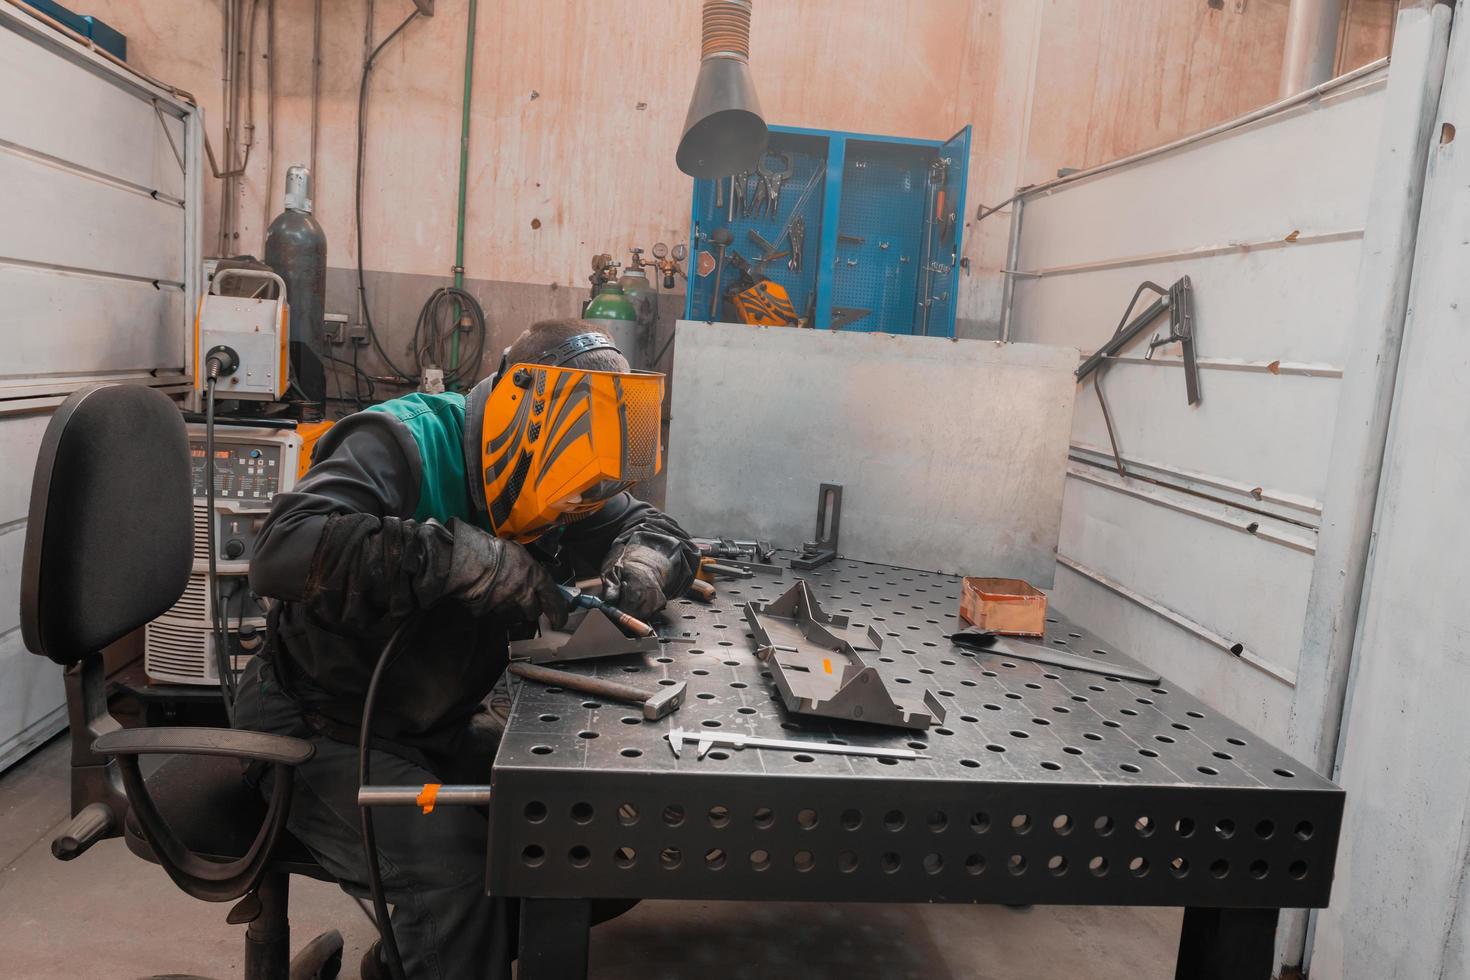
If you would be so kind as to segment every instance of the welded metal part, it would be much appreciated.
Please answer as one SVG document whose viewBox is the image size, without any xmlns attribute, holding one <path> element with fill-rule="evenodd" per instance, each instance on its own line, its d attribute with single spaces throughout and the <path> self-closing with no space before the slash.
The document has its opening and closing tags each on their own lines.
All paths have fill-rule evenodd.
<svg viewBox="0 0 1470 980">
<path fill-rule="evenodd" d="M 761 578 L 730 584 L 712 604 L 675 600 L 665 611 L 670 622 L 700 638 L 692 648 L 665 646 L 660 656 L 590 662 L 580 669 L 633 683 L 688 682 L 688 699 L 676 718 L 680 729 L 915 750 L 932 758 L 907 761 L 751 748 L 672 756 L 666 738 L 670 724 L 643 721 L 639 710 L 531 685 L 520 687 L 494 767 L 488 889 L 494 895 L 549 898 L 1032 903 L 1268 908 L 1323 907 L 1329 899 L 1343 805 L 1342 791 L 1166 680 L 1152 686 L 1013 659 L 981 657 L 944 639 L 958 629 L 959 578 L 839 559 L 805 576 L 812 592 L 834 616 L 847 615 L 880 633 L 884 651 L 865 655 L 887 682 L 931 685 L 946 708 L 946 725 L 915 732 L 785 712 L 770 668 L 752 653 L 740 604 L 779 596 L 786 586 Z M 1120 650 L 1059 617 L 1051 609 L 1045 644 L 1138 669 Z"/>
<path fill-rule="evenodd" d="M 790 560 L 791 569 L 806 570 L 818 567 L 832 560 L 837 554 L 839 538 L 842 492 L 842 485 L 822 483 L 819 490 L 815 540 L 802 544 L 802 553 Z"/>
<path fill-rule="evenodd" d="M 888 687 L 877 670 L 863 661 L 859 649 L 881 654 L 883 641 L 877 630 L 851 627 L 846 616 L 827 614 L 812 597 L 806 582 L 798 579 L 782 596 L 768 603 L 749 602 L 743 607 L 755 641 L 757 654 L 770 668 L 784 704 L 790 712 L 847 719 L 921 730 L 944 720 L 944 708 L 935 695 L 925 688 L 919 696 L 905 695 Z"/>
<path fill-rule="evenodd" d="M 658 652 L 660 645 L 658 637 L 631 638 L 627 636 L 600 610 L 581 610 L 568 617 L 568 631 L 554 630 L 543 617 L 541 624 L 541 635 L 533 639 L 509 642 L 510 660 L 526 660 L 537 664 L 563 662 Z"/>
<path fill-rule="evenodd" d="M 697 743 L 697 759 L 704 759 L 712 749 L 722 746 L 739 750 L 750 748 L 784 751 L 821 753 L 905 760 L 915 760 L 929 758 L 910 749 L 841 745 L 816 741 L 768 738 L 734 733 L 721 733 L 708 730 L 690 731 L 674 728 L 668 733 L 668 741 L 675 757 L 681 756 L 682 745 L 687 742 Z"/>
</svg>

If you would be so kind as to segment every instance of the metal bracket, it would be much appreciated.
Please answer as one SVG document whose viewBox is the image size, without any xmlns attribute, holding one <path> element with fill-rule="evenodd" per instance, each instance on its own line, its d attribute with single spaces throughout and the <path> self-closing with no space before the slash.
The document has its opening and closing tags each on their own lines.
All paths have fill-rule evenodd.
<svg viewBox="0 0 1470 980">
<path fill-rule="evenodd" d="M 802 544 L 802 553 L 790 560 L 791 569 L 810 570 L 831 561 L 837 554 L 839 538 L 842 492 L 842 485 L 822 483 L 819 490 L 815 540 Z"/>
<path fill-rule="evenodd" d="M 545 619 L 541 619 L 541 635 L 533 639 L 512 641 L 508 644 L 510 659 L 540 664 L 622 656 L 638 653 L 655 653 L 661 648 L 658 636 L 635 638 L 627 637 L 618 626 L 599 609 L 575 612 L 568 619 L 569 632 L 552 629 Z"/>
<path fill-rule="evenodd" d="M 870 627 L 863 631 L 850 626 L 846 616 L 827 613 L 820 608 L 803 580 L 799 580 L 779 598 L 766 603 L 745 603 L 745 615 L 757 644 L 756 655 L 768 665 L 786 708 L 793 713 L 833 717 L 921 730 L 943 721 L 945 711 L 935 695 L 926 689 L 917 697 L 893 694 L 875 668 L 865 663 L 858 650 L 882 651 L 882 637 Z"/>
</svg>

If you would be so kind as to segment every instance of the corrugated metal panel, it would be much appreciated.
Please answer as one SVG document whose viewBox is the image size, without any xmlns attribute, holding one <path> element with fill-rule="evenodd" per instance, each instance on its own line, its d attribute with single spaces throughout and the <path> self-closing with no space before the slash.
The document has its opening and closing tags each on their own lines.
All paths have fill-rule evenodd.
<svg viewBox="0 0 1470 980">
<path fill-rule="evenodd" d="M 199 218 L 204 162 L 199 111 L 168 93 L 68 40 L 21 8 L 0 3 L 0 180 L 6 209 L 0 221 L 0 340 L 7 356 L 0 363 L 0 625 L 0 769 L 63 725 L 63 692 L 59 668 L 23 649 L 18 623 L 19 569 L 34 462 L 49 412 L 69 392 L 90 381 L 111 378 L 177 389 L 190 362 L 192 315 L 199 279 Z"/>
<path fill-rule="evenodd" d="M 1177 349 L 1165 349 L 1146 362 L 1144 336 L 1107 370 L 1104 383 L 1123 455 L 1151 468 L 1125 480 L 1109 466 L 1109 439 L 1091 383 L 1079 390 L 1072 433 L 1074 450 L 1063 514 L 1056 602 L 1104 636 L 1159 658 L 1158 667 L 1278 743 L 1285 742 L 1348 333 L 1384 100 L 1386 69 L 1350 80 L 1315 100 L 1093 176 L 1054 185 L 1025 197 L 1011 313 L 1012 338 L 1095 349 L 1112 334 L 1132 292 L 1145 278 L 1165 286 L 1186 273 L 1194 283 L 1202 403 L 1189 408 Z"/>
</svg>

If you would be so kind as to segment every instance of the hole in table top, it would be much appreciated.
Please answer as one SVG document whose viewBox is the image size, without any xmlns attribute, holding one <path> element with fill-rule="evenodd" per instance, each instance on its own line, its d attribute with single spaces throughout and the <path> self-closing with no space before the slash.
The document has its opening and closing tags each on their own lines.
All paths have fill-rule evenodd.
<svg viewBox="0 0 1470 980">
<path fill-rule="evenodd" d="M 573 821 L 580 824 L 585 824 L 590 823 L 594 815 L 594 810 L 590 803 L 584 802 L 578 802 L 573 805 L 570 810 L 570 816 Z"/>
<path fill-rule="evenodd" d="M 892 832 L 896 832 L 902 830 L 906 822 L 905 815 L 900 811 L 895 809 L 887 812 L 884 817 L 884 825 L 886 829 Z"/>
<path fill-rule="evenodd" d="M 932 875 L 939 874 L 943 868 L 943 860 L 941 855 L 937 853 L 932 852 L 925 855 L 922 860 L 922 865 L 926 873 Z"/>
<path fill-rule="evenodd" d="M 1109 867 L 1107 859 L 1099 855 L 1091 858 L 1088 864 L 1088 871 L 1097 877 L 1102 877 L 1107 874 Z"/>
<path fill-rule="evenodd" d="M 683 807 L 674 803 L 665 807 L 662 814 L 662 818 L 665 824 L 670 827 L 678 827 L 685 821 L 685 811 Z"/>
<path fill-rule="evenodd" d="M 529 867 L 540 867 L 544 862 L 545 854 L 544 850 L 540 845 L 528 845 L 523 849 L 521 857 L 523 864 Z"/>
<path fill-rule="evenodd" d="M 1140 836 L 1147 837 L 1151 836 L 1157 828 L 1155 823 L 1151 817 L 1145 815 L 1137 818 L 1134 823 L 1134 829 L 1138 832 Z"/>
<path fill-rule="evenodd" d="M 696 695 L 697 699 L 706 700 L 712 700 L 716 697 L 713 693 L 707 692 L 701 692 Z"/>
<path fill-rule="evenodd" d="M 1014 738 L 1025 739 L 1030 738 L 1029 733 L 1021 730 L 1013 730 L 1008 733 Z"/>
<path fill-rule="evenodd" d="M 986 745 L 987 750 L 997 753 L 1004 753 L 1007 749 L 1003 746 L 995 743 L 991 743 Z"/>
<path fill-rule="evenodd" d="M 1269 873 L 1269 866 L 1268 862 L 1259 859 L 1252 862 L 1249 869 L 1252 876 L 1258 880 L 1266 878 Z"/>
<path fill-rule="evenodd" d="M 855 809 L 846 809 L 840 816 L 840 823 L 843 828 L 850 831 L 857 830 L 862 824 L 862 815 L 860 811 Z"/>
<path fill-rule="evenodd" d="M 814 757 L 811 755 L 803 753 L 799 753 L 792 757 L 795 761 L 803 763 L 810 763 L 815 761 Z"/>
<path fill-rule="evenodd" d="M 705 853 L 704 859 L 707 869 L 717 871 L 724 868 L 727 860 L 726 852 L 721 848 L 716 847 L 708 849 Z"/>
<path fill-rule="evenodd" d="M 1234 836 L 1235 832 L 1235 824 L 1233 820 L 1228 818 L 1223 818 L 1216 821 L 1214 829 L 1218 836 L 1224 839 L 1228 839 Z"/>
<path fill-rule="evenodd" d="M 620 720 L 621 723 L 627 725 L 640 725 L 644 720 L 638 716 L 633 716 L 623 716 Z"/>
<path fill-rule="evenodd" d="M 1129 871 L 1136 877 L 1145 877 L 1149 871 L 1149 862 L 1144 856 L 1135 856 L 1130 861 L 1128 867 Z"/>
<path fill-rule="evenodd" d="M 1179 817 L 1174 824 L 1174 830 L 1180 837 L 1187 838 L 1193 835 L 1195 828 L 1195 822 L 1192 818 L 1186 817 Z"/>
<path fill-rule="evenodd" d="M 1138 717 L 1138 712 L 1129 708 L 1120 709 L 1119 713 L 1125 716 L 1132 717 Z"/>
<path fill-rule="evenodd" d="M 1159 753 L 1149 749 L 1139 749 L 1138 754 L 1143 757 L 1147 758 L 1154 759 L 1159 757 Z"/>
<path fill-rule="evenodd" d="M 968 874 L 978 876 L 984 872 L 986 865 L 983 855 L 977 854 L 971 854 L 966 857 L 964 864 L 965 869 Z"/>
<path fill-rule="evenodd" d="M 1023 696 L 1017 693 L 1011 692 L 1007 692 L 1004 696 L 1006 699 L 1019 701 L 1023 699 Z"/>
<path fill-rule="evenodd" d="M 1219 776 L 1219 770 L 1209 766 L 1197 766 L 1197 772 L 1209 776 Z"/>
<path fill-rule="evenodd" d="M 1007 870 L 1014 876 L 1020 876 L 1025 874 L 1027 863 L 1025 856 L 1020 854 L 1013 854 L 1008 858 L 1007 865 Z"/>
<path fill-rule="evenodd" d="M 1273 821 L 1268 819 L 1263 819 L 1256 824 L 1255 829 L 1255 833 L 1258 838 L 1265 840 L 1269 839 L 1275 834 L 1275 825 Z"/>
<path fill-rule="evenodd" d="M 1032 718 L 1032 723 L 1038 726 L 1045 727 L 1049 727 L 1051 724 L 1050 720 L 1042 718 Z"/>
<path fill-rule="evenodd" d="M 548 812 L 545 804 L 538 801 L 527 802 L 523 812 L 526 820 L 532 823 L 539 823 L 545 820 Z"/>
<path fill-rule="evenodd" d="M 707 813 L 708 821 L 711 827 L 717 828 L 722 828 L 728 825 L 730 820 L 730 811 L 727 805 L 719 804 L 715 804 L 710 807 Z"/>
<path fill-rule="evenodd" d="M 770 866 L 770 856 L 768 851 L 762 849 L 758 849 L 751 852 L 749 860 L 753 870 L 758 871 L 766 871 Z"/>
<path fill-rule="evenodd" d="M 940 727 L 933 730 L 936 734 L 946 736 L 951 736 L 955 733 L 951 729 Z"/>
<path fill-rule="evenodd" d="M 701 722 L 703 727 L 712 728 L 717 728 L 722 727 L 722 723 L 720 721 L 712 719 L 707 719 Z"/>
<path fill-rule="evenodd" d="M 1065 836 L 1071 833 L 1074 828 L 1074 823 L 1070 815 L 1064 814 L 1057 814 L 1052 821 L 1052 827 L 1055 832 L 1060 835 Z"/>
<path fill-rule="evenodd" d="M 1047 862 L 1047 869 L 1053 875 L 1059 877 L 1064 875 L 1068 869 L 1068 863 L 1066 859 L 1063 855 L 1052 855 Z"/>
<path fill-rule="evenodd" d="M 1013 815 L 1010 821 L 1010 826 L 1014 833 L 1018 835 L 1025 835 L 1031 831 L 1033 824 L 1032 819 L 1029 814 L 1022 813 L 1018 813 Z"/>
<path fill-rule="evenodd" d="M 639 809 L 634 803 L 623 803 L 619 806 L 617 815 L 619 823 L 624 826 L 632 826 L 637 823 L 639 816 Z"/>
<path fill-rule="evenodd" d="M 1063 752 L 1070 755 L 1079 756 L 1083 754 L 1083 750 L 1074 746 L 1064 746 L 1062 749 Z"/>
<path fill-rule="evenodd" d="M 895 873 L 901 868 L 902 860 L 900 855 L 895 852 L 886 852 L 881 856 L 880 865 L 883 871 L 890 874 Z"/>
<path fill-rule="evenodd" d="M 1273 770 L 1276 775 L 1285 778 L 1295 778 L 1295 773 L 1290 770 L 1282 768 L 1277 768 Z"/>
<path fill-rule="evenodd" d="M 1177 730 L 1186 731 L 1190 731 L 1193 729 L 1189 725 L 1182 723 L 1173 723 L 1171 727 Z"/>
<path fill-rule="evenodd" d="M 579 738 L 585 740 L 591 740 L 599 737 L 599 733 L 589 730 L 584 730 L 577 733 Z"/>
<path fill-rule="evenodd" d="M 785 730 L 792 731 L 802 731 L 802 727 L 798 724 L 793 722 L 783 722 L 780 727 Z"/>
<path fill-rule="evenodd" d="M 796 820 L 799 827 L 809 830 L 815 828 L 818 824 L 819 820 L 819 816 L 816 810 L 809 808 L 805 808 L 798 811 L 796 816 Z"/>
<path fill-rule="evenodd" d="M 1062 767 L 1060 764 L 1050 761 L 1041 761 L 1040 767 L 1048 771 L 1060 771 Z"/>
<path fill-rule="evenodd" d="M 881 765 L 894 766 L 898 765 L 899 760 L 893 758 L 881 757 L 874 760 Z"/>
<path fill-rule="evenodd" d="M 723 761 L 729 759 L 729 752 L 722 750 L 715 750 L 707 754 L 706 758 L 718 761 Z"/>
<path fill-rule="evenodd" d="M 550 686 L 545 689 L 546 693 L 553 694 L 559 694 L 564 692 L 564 689 L 558 686 Z"/>
<path fill-rule="evenodd" d="M 1230 871 L 1230 865 L 1228 861 L 1224 859 L 1217 859 L 1210 864 L 1210 871 L 1213 876 L 1218 879 L 1222 879 L 1228 876 Z"/>
<path fill-rule="evenodd" d="M 1072 701 L 1080 703 L 1089 703 L 1089 699 L 1085 696 L 1081 695 L 1072 695 L 1071 698 Z"/>
<path fill-rule="evenodd" d="M 1216 751 L 1211 754 L 1215 758 L 1224 761 L 1233 761 L 1233 756 L 1224 752 Z"/>
<path fill-rule="evenodd" d="M 547 723 L 559 721 L 559 716 L 552 714 L 543 714 L 539 716 L 539 721 Z"/>
<path fill-rule="evenodd" d="M 1187 876 L 1189 872 L 1189 863 L 1187 859 L 1182 857 L 1175 857 L 1169 863 L 1170 873 L 1177 878 L 1183 878 Z"/>
<path fill-rule="evenodd" d="M 1247 743 L 1241 739 L 1233 737 L 1227 737 L 1226 740 L 1229 744 L 1239 747 L 1244 747 Z"/>
<path fill-rule="evenodd" d="M 1113 820 L 1110 816 L 1103 815 L 1096 817 L 1093 823 L 1094 829 L 1100 836 L 1108 836 L 1115 830 L 1115 824 Z"/>
<path fill-rule="evenodd" d="M 551 746 L 543 745 L 535 745 L 531 749 L 532 754 L 539 755 L 547 755 L 552 754 L 554 750 Z"/>
<path fill-rule="evenodd" d="M 618 868 L 625 869 L 632 868 L 636 862 L 636 852 L 634 848 L 627 846 L 622 846 L 615 849 L 613 856 L 614 863 Z"/>
<path fill-rule="evenodd" d="M 1288 872 L 1293 879 L 1300 880 L 1304 879 L 1308 873 L 1308 864 L 1304 861 L 1299 860 L 1291 863 L 1288 868 Z"/>
<path fill-rule="evenodd" d="M 571 865 L 576 868 L 583 868 L 588 866 L 591 861 L 591 852 L 589 848 L 584 845 L 576 845 L 569 849 L 568 854 L 568 860 Z"/>
<path fill-rule="evenodd" d="M 1131 774 L 1137 774 L 1141 772 L 1140 767 L 1130 763 L 1122 763 L 1118 768 L 1122 771 Z"/>
<path fill-rule="evenodd" d="M 977 760 L 966 758 L 958 760 L 960 765 L 967 768 L 979 768 L 981 764 Z"/>
<path fill-rule="evenodd" d="M 931 832 L 936 833 L 942 832 L 947 828 L 948 822 L 947 815 L 942 811 L 935 810 L 929 813 L 926 820 L 927 827 Z"/>
<path fill-rule="evenodd" d="M 709 672 L 708 669 L 698 668 L 691 671 L 692 674 L 698 676 L 708 676 Z"/>
<path fill-rule="evenodd" d="M 621 749 L 619 755 L 625 758 L 637 758 L 642 756 L 642 750 L 634 747 L 626 747 Z"/>
<path fill-rule="evenodd" d="M 1171 736 L 1160 734 L 1158 734 L 1153 737 L 1162 744 L 1175 744 L 1176 740 Z"/>
<path fill-rule="evenodd" d="M 1083 737 L 1088 740 L 1093 741 L 1103 741 L 1103 736 L 1099 734 L 1090 732 L 1084 732 Z"/>
<path fill-rule="evenodd" d="M 1301 841 L 1306 841 L 1311 839 L 1314 834 L 1314 827 L 1312 823 L 1308 821 L 1301 821 L 1296 826 L 1294 833 L 1297 839 Z"/>
<path fill-rule="evenodd" d="M 756 714 L 757 710 L 755 708 L 747 706 L 743 706 L 737 709 L 737 712 L 744 715 L 749 715 Z"/>
<path fill-rule="evenodd" d="M 775 819 L 773 810 L 770 807 L 758 807 L 753 811 L 752 818 L 755 826 L 759 829 L 768 829 L 773 825 Z"/>
<path fill-rule="evenodd" d="M 1102 720 L 1102 726 L 1115 729 L 1121 728 L 1121 724 L 1119 722 L 1111 720 Z"/>
<path fill-rule="evenodd" d="M 642 667 L 638 665 L 624 665 L 621 669 L 625 672 L 632 673 L 636 673 L 642 671 Z"/>
</svg>

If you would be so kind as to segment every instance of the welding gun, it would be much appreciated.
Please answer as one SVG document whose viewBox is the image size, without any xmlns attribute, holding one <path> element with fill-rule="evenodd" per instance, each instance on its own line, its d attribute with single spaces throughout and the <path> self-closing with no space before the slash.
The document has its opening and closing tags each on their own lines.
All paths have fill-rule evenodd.
<svg viewBox="0 0 1470 980">
<path fill-rule="evenodd" d="M 572 607 L 589 610 L 600 610 L 622 629 L 626 632 L 638 637 L 647 637 L 655 635 L 655 631 L 651 626 L 610 604 L 606 603 L 600 598 L 575 587 L 557 585 L 563 596 Z"/>
</svg>

